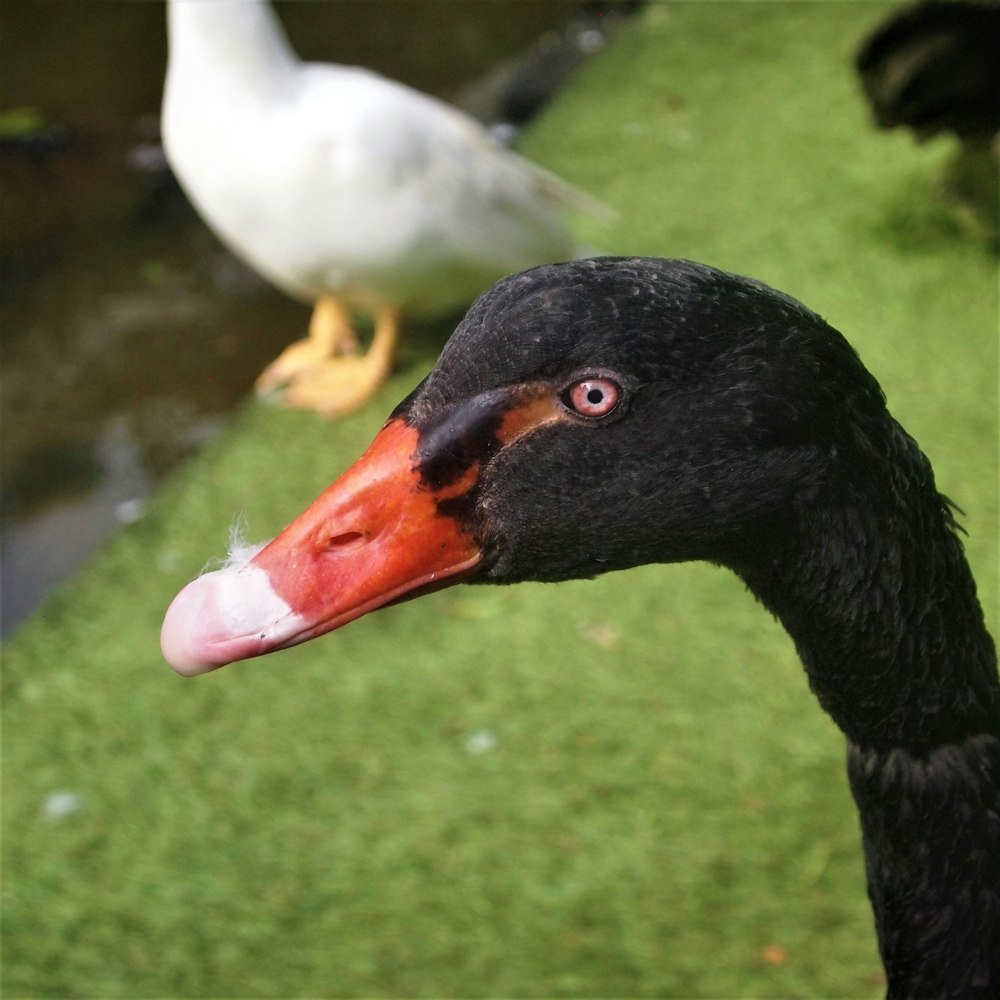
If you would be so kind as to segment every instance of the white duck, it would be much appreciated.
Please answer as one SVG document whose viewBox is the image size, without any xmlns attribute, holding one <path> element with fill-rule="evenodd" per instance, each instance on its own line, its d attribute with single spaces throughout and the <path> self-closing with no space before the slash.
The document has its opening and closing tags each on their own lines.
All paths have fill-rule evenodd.
<svg viewBox="0 0 1000 1000">
<path fill-rule="evenodd" d="M 162 115 L 163 144 L 174 173 L 201 215 L 233 252 L 289 295 L 316 304 L 307 339 L 291 345 L 257 380 L 259 393 L 283 389 L 283 401 L 333 415 L 348 413 L 368 400 L 390 371 L 402 313 L 435 313 L 464 305 L 499 277 L 538 263 L 577 257 L 582 252 L 563 220 L 569 208 L 592 208 L 587 198 L 563 182 L 496 144 L 476 121 L 448 105 L 361 68 L 301 62 L 266 0 L 168 0 L 169 55 Z M 375 332 L 369 352 L 360 355 L 352 321 L 355 310 L 372 314 Z"/>
</svg>

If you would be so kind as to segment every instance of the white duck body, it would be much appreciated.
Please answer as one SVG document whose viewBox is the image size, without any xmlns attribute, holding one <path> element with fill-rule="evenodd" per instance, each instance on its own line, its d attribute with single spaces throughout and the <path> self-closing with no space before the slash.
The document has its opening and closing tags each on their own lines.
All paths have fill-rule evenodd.
<svg viewBox="0 0 1000 1000">
<path fill-rule="evenodd" d="M 580 249 L 562 219 L 563 211 L 586 200 L 567 185 L 495 143 L 473 119 L 435 99 L 360 68 L 302 62 L 292 50 L 271 8 L 262 0 L 168 0 L 169 56 L 162 121 L 165 150 L 179 181 L 203 217 L 229 247 L 265 277 L 295 297 L 311 302 L 330 294 L 351 307 L 371 311 L 389 307 L 405 312 L 433 312 L 463 305 L 496 278 L 539 262 L 577 257 Z"/>
</svg>

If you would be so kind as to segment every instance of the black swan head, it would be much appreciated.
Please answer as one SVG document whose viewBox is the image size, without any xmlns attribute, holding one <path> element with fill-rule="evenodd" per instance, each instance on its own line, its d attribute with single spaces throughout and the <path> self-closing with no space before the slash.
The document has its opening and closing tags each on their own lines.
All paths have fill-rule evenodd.
<svg viewBox="0 0 1000 1000">
<path fill-rule="evenodd" d="M 181 673 L 192 674 L 313 638 L 385 604 L 462 580 L 499 583 L 584 577 L 650 562 L 708 560 L 734 569 L 792 634 L 818 698 L 849 738 L 849 773 L 862 820 L 872 901 L 892 995 L 969 995 L 1000 990 L 1000 696 L 995 655 L 947 500 L 937 494 L 929 462 L 889 413 L 879 386 L 841 335 L 800 303 L 759 283 L 692 262 L 639 258 L 602 258 L 537 268 L 498 283 L 472 306 L 426 379 L 398 406 L 367 452 L 281 535 L 245 562 L 199 578 L 178 595 L 165 618 L 162 643 L 165 656 Z"/>
</svg>

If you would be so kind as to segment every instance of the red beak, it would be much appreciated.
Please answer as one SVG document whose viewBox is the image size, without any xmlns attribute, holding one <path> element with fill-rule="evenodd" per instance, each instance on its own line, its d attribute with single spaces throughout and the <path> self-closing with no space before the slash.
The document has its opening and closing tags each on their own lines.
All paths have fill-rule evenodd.
<svg viewBox="0 0 1000 1000">
<path fill-rule="evenodd" d="M 185 587 L 172 602 L 162 626 L 161 647 L 166 660 L 180 673 L 194 676 L 234 661 L 285 648 L 330 631 L 392 601 L 472 576 L 483 555 L 477 543 L 456 519 L 440 512 L 439 502 L 463 495 L 473 486 L 478 469 L 474 464 L 458 481 L 436 491 L 425 486 L 416 467 L 417 432 L 395 418 L 382 429 L 364 455 L 283 532 L 248 561 L 204 575 Z"/>
</svg>

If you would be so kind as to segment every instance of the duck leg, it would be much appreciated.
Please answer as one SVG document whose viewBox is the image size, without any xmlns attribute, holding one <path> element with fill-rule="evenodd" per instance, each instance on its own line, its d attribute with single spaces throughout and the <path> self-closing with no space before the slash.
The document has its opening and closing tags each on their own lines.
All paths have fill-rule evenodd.
<svg viewBox="0 0 1000 1000">
<path fill-rule="evenodd" d="M 311 366 L 296 377 L 283 396 L 282 402 L 290 406 L 312 409 L 326 416 L 343 416 L 359 408 L 371 398 L 390 373 L 398 337 L 400 314 L 396 308 L 383 308 L 375 312 L 374 336 L 369 350 L 363 355 L 329 357 Z"/>
<path fill-rule="evenodd" d="M 317 301 L 311 316 L 307 338 L 291 344 L 260 374 L 255 383 L 255 389 L 258 395 L 269 395 L 294 382 L 310 369 L 336 356 L 356 355 L 359 349 L 352 323 L 351 313 L 347 306 L 334 297 L 324 296 Z"/>
</svg>

